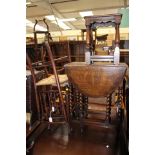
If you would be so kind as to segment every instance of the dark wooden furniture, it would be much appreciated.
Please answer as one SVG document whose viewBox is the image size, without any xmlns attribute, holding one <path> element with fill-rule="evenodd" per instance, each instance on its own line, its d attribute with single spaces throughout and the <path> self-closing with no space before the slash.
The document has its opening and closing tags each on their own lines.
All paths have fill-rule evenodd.
<svg viewBox="0 0 155 155">
<path fill-rule="evenodd" d="M 27 120 L 27 129 L 26 131 L 28 136 L 29 132 L 31 132 L 33 128 L 39 124 L 38 110 L 37 107 L 37 100 L 35 94 L 36 92 L 35 91 L 33 79 L 31 73 L 30 69 L 29 71 L 28 69 L 26 72 L 26 112 L 28 117 Z M 42 72 L 38 71 L 35 71 L 36 81 L 38 81 L 43 78 L 41 77 L 43 76 Z"/>
<path fill-rule="evenodd" d="M 81 29 L 81 32 L 82 40 L 84 40 L 84 33 L 86 33 L 86 29 Z M 91 31 L 95 33 L 95 38 L 93 39 L 96 43 L 97 32 L 96 31 L 96 27 L 95 29 L 91 29 L 93 30 Z"/>
<path fill-rule="evenodd" d="M 107 95 L 112 93 L 115 89 L 119 87 L 119 86 L 123 80 L 127 67 L 127 65 L 123 63 L 118 65 L 110 64 L 111 63 L 103 64 L 96 64 L 88 65 L 84 62 L 74 62 L 65 65 L 66 70 L 66 74 L 67 74 L 70 81 L 84 94 L 91 97 L 106 97 Z"/>
<path fill-rule="evenodd" d="M 76 61 L 84 61 L 84 54 L 86 43 L 86 41 L 61 41 L 59 42 L 50 42 L 49 44 L 51 48 L 53 53 L 53 57 L 56 58 L 62 57 L 64 56 L 68 56 L 70 55 L 71 62 Z M 28 54 L 32 61 L 33 62 L 38 61 L 35 56 L 35 51 L 34 44 L 29 44 L 26 46 L 26 50 Z M 41 50 L 39 54 L 39 57 L 41 57 Z M 41 44 L 38 44 L 38 48 L 40 46 L 41 48 Z"/>
<path fill-rule="evenodd" d="M 42 20 L 35 20 L 35 24 L 33 29 L 34 37 L 35 48 L 37 48 L 38 43 L 37 38 L 37 34 L 45 34 L 45 38 L 44 39 L 49 42 L 51 41 L 49 40 L 52 40 L 51 36 L 49 32 L 49 27 L 47 23 L 45 18 Z M 40 21 L 41 22 L 45 25 L 47 30 L 45 31 L 37 31 L 37 25 Z"/>
<path fill-rule="evenodd" d="M 66 74 L 68 75 L 69 80 L 73 86 L 70 86 L 70 90 L 68 90 L 72 93 L 71 95 L 74 99 L 71 98 L 69 102 L 73 102 L 74 103 L 70 103 L 71 107 L 70 109 L 74 111 L 75 104 L 79 105 L 78 108 L 77 113 L 81 113 L 81 116 L 78 118 L 82 121 L 80 122 L 84 122 L 87 124 L 92 124 L 96 126 L 104 126 L 111 122 L 111 113 L 112 95 L 117 89 L 117 106 L 119 107 L 118 111 L 118 115 L 120 115 L 120 112 L 123 99 L 123 93 L 122 89 L 123 79 L 125 75 L 127 69 L 127 65 L 125 64 L 113 65 L 115 64 L 93 64 L 89 65 L 84 62 L 74 62 L 69 64 L 65 65 L 66 70 Z M 87 97 L 96 97 L 94 98 L 103 97 L 107 97 L 106 114 L 105 121 L 100 123 L 96 122 L 89 122 L 91 121 L 87 119 L 87 114 L 88 116 L 87 109 L 88 105 Z M 83 99 L 85 98 L 86 100 Z"/>
<path fill-rule="evenodd" d="M 94 55 L 94 45 L 92 33 L 92 30 L 98 27 L 103 26 L 111 26 L 109 25 L 115 26 L 115 47 L 119 47 L 120 38 L 119 29 L 119 23 L 120 25 L 122 14 L 114 14 L 110 15 L 102 16 L 97 16 L 85 17 L 87 34 L 86 41 L 85 62 L 76 62 L 65 65 L 67 75 L 71 84 L 69 89 L 70 95 L 71 93 L 69 103 L 70 103 L 71 119 L 73 119 L 76 114 L 76 120 L 79 120 L 80 124 L 87 124 L 104 127 L 112 125 L 111 122 L 111 107 L 112 103 L 117 106 L 117 111 L 118 119 L 120 121 L 121 117 L 122 104 L 124 100 L 123 80 L 128 66 L 124 64 L 118 62 L 118 64 L 114 64 L 114 60 L 112 61 L 110 60 L 115 58 L 112 56 L 98 56 Z M 93 121 L 88 119 L 88 97 L 92 97 L 97 98 L 102 97 L 106 98 L 106 103 L 105 118 L 103 122 Z M 112 101 L 112 97 L 113 94 L 118 98 Z M 94 61 L 102 61 L 97 63 Z M 107 63 L 103 61 L 111 61 Z"/>
<path fill-rule="evenodd" d="M 41 121 L 42 120 L 48 120 L 49 118 L 49 122 L 53 123 L 52 117 L 52 113 L 60 115 L 64 118 L 64 122 L 63 120 L 62 123 L 67 123 L 67 116 L 66 114 L 64 97 L 62 93 L 62 88 L 64 88 L 65 89 L 67 81 L 68 80 L 66 75 L 63 75 L 64 71 L 64 69 L 63 65 L 66 63 L 71 62 L 70 53 L 70 51 L 66 50 L 65 56 L 59 55 L 54 59 L 53 53 L 57 51 L 53 51 L 53 46 L 49 46 L 50 40 L 51 39 L 52 41 L 52 38 L 50 38 L 49 28 L 45 20 L 45 19 L 41 20 L 36 20 L 36 22 L 34 26 L 34 46 L 35 58 L 33 62 L 32 63 L 31 59 L 27 53 L 27 63 L 29 68 L 30 68 L 33 79 L 33 80 L 37 93 L 36 95 L 38 100 L 37 100 L 40 107 L 39 112 Z M 44 78 L 37 82 L 35 77 L 34 70 L 38 70 L 44 72 Z M 44 23 L 46 25 L 47 31 L 37 31 L 36 29 L 37 25 L 40 21 Z M 38 44 L 37 34 L 45 34 L 44 43 L 42 44 Z M 59 76 L 58 73 L 62 73 Z M 67 46 L 66 48 L 68 49 L 68 43 Z M 58 100 L 58 102 L 55 101 Z"/>
<path fill-rule="evenodd" d="M 48 27 L 48 26 L 44 18 L 43 22 L 47 25 L 47 31 L 36 31 L 36 29 L 35 28 L 38 22 L 37 19 L 34 28 L 34 37 L 35 41 L 34 46 L 34 58 L 32 62 L 27 52 L 26 57 L 26 65 L 27 67 L 30 71 L 31 72 L 34 89 L 34 93 L 35 103 L 31 103 L 31 106 L 35 106 L 33 105 L 36 104 L 36 111 L 35 111 L 37 118 L 37 124 L 33 130 L 31 128 L 31 132 L 27 133 L 27 140 L 26 138 L 27 146 L 27 153 L 29 153 L 31 149 L 34 145 L 34 141 L 41 133 L 47 126 L 47 120 L 48 122 L 49 128 L 51 124 L 68 124 L 68 120 L 66 112 L 65 103 L 66 105 L 65 98 L 66 94 L 63 94 L 62 89 L 62 87 L 66 87 L 67 78 L 66 76 L 65 80 L 63 75 L 58 76 L 58 72 L 63 72 L 64 70 L 62 63 L 65 63 L 70 62 L 70 56 L 68 52 L 68 56 L 61 57 L 54 59 L 53 54 L 51 48 L 49 44 L 50 38 Z M 45 43 L 41 45 L 37 43 L 37 34 L 42 34 L 40 33 L 45 34 Z M 35 72 L 36 70 L 42 72 L 43 74 L 42 78 L 38 80 L 37 79 Z M 60 64 L 58 70 L 56 67 L 56 63 Z M 32 121 L 30 118 L 30 122 Z M 30 88 L 29 91 L 31 91 Z"/>
<path fill-rule="evenodd" d="M 27 59 L 29 63 L 29 66 L 32 72 L 34 79 L 35 86 L 37 90 L 37 92 L 39 96 L 37 96 L 40 103 L 40 118 L 41 120 L 45 120 L 47 121 L 51 114 L 53 105 L 51 104 L 54 104 L 56 99 L 60 100 L 59 101 L 57 107 L 59 109 L 59 113 L 64 116 L 65 122 L 67 122 L 67 118 L 65 109 L 64 104 L 64 98 L 62 95 L 62 89 L 61 85 L 65 84 L 67 78 L 63 79 L 60 78 L 64 76 L 62 75 L 58 75 L 56 68 L 54 59 L 53 58 L 51 50 L 47 41 L 45 44 L 45 46 L 47 54 L 49 57 L 48 62 L 44 61 L 43 62 L 39 61 L 39 63 L 32 63 L 30 59 L 27 54 Z M 41 68 L 43 71 L 45 75 L 44 76 L 40 81 L 36 82 L 36 78 L 34 74 L 34 69 L 39 69 L 37 68 Z M 51 68 L 52 70 L 53 75 L 49 75 L 51 74 Z M 46 67 L 46 71 L 42 69 L 45 67 Z M 48 68 L 50 68 L 50 72 L 47 71 L 49 71 Z M 56 60 L 58 60 L 57 58 Z"/>
<path fill-rule="evenodd" d="M 67 50 L 70 51 L 71 62 L 84 62 L 85 60 L 85 53 L 86 45 L 86 41 L 63 41 L 59 42 L 50 42 L 50 46 L 53 50 L 53 54 L 54 58 L 62 56 L 67 56 Z M 35 55 L 34 44 L 27 44 L 26 46 L 26 50 L 28 54 L 32 61 L 33 62 L 37 61 Z M 120 62 L 123 62 L 129 64 L 129 49 L 120 49 Z M 41 57 L 41 54 L 38 55 Z M 68 50 L 67 48 L 68 46 Z M 40 45 L 41 47 L 41 44 Z"/>
<path fill-rule="evenodd" d="M 58 58 L 54 60 L 51 49 L 48 42 L 45 42 L 45 43 L 42 48 L 47 52 L 46 56 L 48 56 L 48 61 L 40 61 L 37 63 L 32 63 L 31 60 L 28 55 L 26 55 L 27 65 L 27 66 L 31 72 L 34 89 L 34 92 L 35 102 L 31 103 L 33 107 L 35 103 L 36 104 L 36 111 L 37 120 L 36 122 L 38 123 L 33 130 L 33 132 L 29 132 L 29 134 L 27 134 L 27 140 L 26 138 L 27 146 L 27 152 L 30 152 L 31 148 L 33 148 L 34 143 L 36 138 L 42 133 L 45 128 L 50 128 L 51 124 L 53 125 L 54 124 L 58 125 L 60 124 L 64 124 L 68 126 L 68 120 L 67 113 L 66 109 L 67 109 L 66 97 L 66 93 L 62 91 L 64 91 L 68 87 L 67 83 L 68 77 L 67 79 L 65 78 L 64 80 L 64 75 L 58 75 L 57 69 L 56 68 L 55 61 L 63 62 L 64 57 L 62 58 Z M 36 69 L 40 69 L 38 70 L 43 73 L 41 77 L 42 78 L 37 79 L 37 77 L 35 73 Z M 49 68 L 53 70 L 53 75 L 50 75 Z M 32 88 L 30 91 L 33 90 Z"/>
<path fill-rule="evenodd" d="M 44 34 L 45 35 L 44 40 L 47 40 L 49 42 L 50 41 L 50 37 L 49 28 L 48 24 L 47 24 L 45 19 L 41 20 L 35 20 L 34 29 L 33 27 L 34 39 L 34 46 L 35 54 L 35 58 L 38 62 L 41 53 L 42 56 L 42 51 L 39 44 L 39 47 L 38 45 L 38 40 L 37 35 L 40 34 Z M 43 23 L 46 27 L 47 30 L 45 31 L 38 31 L 37 28 L 39 22 Z"/>
<path fill-rule="evenodd" d="M 100 16 L 88 16 L 83 19 L 85 19 L 86 31 L 87 31 L 86 42 L 87 46 L 86 44 L 85 60 L 88 64 L 93 63 L 93 61 L 110 61 L 114 61 L 115 56 L 96 56 L 95 53 L 95 46 L 93 41 L 93 37 L 92 30 L 98 28 L 96 27 L 101 27 L 114 26 L 115 28 L 115 47 L 118 47 L 119 49 L 120 35 L 119 30 L 119 26 L 121 22 L 122 14 L 108 14 L 110 15 Z"/>
<path fill-rule="evenodd" d="M 35 141 L 43 131 L 47 128 L 47 124 L 43 124 L 41 123 L 40 114 L 40 109 L 39 102 L 37 94 L 37 90 L 35 85 L 35 81 L 36 82 L 41 79 L 43 75 L 42 72 L 34 71 L 32 69 L 29 65 L 31 65 L 28 56 L 27 58 L 27 66 L 29 70 L 27 70 L 26 79 L 26 111 L 27 115 L 26 119 L 26 153 L 27 155 L 31 155 L 31 153 L 33 149 L 35 142 Z"/>
</svg>

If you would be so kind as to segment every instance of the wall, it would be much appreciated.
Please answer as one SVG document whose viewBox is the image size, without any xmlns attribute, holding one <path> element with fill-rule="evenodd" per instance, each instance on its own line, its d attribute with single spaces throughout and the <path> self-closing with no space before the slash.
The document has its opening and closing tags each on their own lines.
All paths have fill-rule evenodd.
<svg viewBox="0 0 155 155">
<path fill-rule="evenodd" d="M 127 8 L 123 9 L 118 9 L 118 13 L 122 13 L 123 14 L 120 27 L 124 28 L 129 27 L 129 9 Z"/>
</svg>

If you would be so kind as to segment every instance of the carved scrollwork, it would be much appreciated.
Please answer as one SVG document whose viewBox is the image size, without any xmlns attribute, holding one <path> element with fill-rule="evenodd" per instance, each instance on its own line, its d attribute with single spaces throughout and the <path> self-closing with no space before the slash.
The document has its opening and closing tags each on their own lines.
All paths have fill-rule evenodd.
<svg viewBox="0 0 155 155">
<path fill-rule="evenodd" d="M 94 29 L 100 27 L 106 27 L 113 26 L 114 27 L 115 26 L 115 22 L 113 21 L 109 21 L 105 22 L 95 22 L 91 24 L 91 28 Z"/>
</svg>

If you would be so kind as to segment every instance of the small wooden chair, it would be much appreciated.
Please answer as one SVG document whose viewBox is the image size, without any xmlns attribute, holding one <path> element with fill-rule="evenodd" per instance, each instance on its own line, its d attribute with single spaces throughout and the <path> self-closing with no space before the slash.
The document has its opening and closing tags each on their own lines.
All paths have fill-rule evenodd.
<svg viewBox="0 0 155 155">
<path fill-rule="evenodd" d="M 53 58 L 52 52 L 48 42 L 45 42 L 44 46 L 43 44 L 44 51 L 45 49 L 49 58 L 48 61 L 39 61 L 37 65 L 37 63 L 31 63 L 31 61 L 27 54 L 27 59 L 29 63 L 29 67 L 32 72 L 32 73 L 37 91 L 38 98 L 39 102 L 40 110 L 40 119 L 44 121 L 48 121 L 51 123 L 67 123 L 68 121 L 67 115 L 66 112 L 66 104 L 65 100 L 66 96 L 66 90 L 68 86 L 68 79 L 66 75 L 64 74 L 58 75 L 55 64 L 55 60 Z M 34 71 L 36 69 L 42 70 L 44 74 L 44 78 L 36 82 Z M 51 69 L 53 72 L 53 74 L 50 73 Z M 50 67 L 50 71 L 48 70 Z"/>
<path fill-rule="evenodd" d="M 88 16 L 84 17 L 85 21 L 87 35 L 86 33 L 86 42 L 87 46 L 86 47 L 85 57 L 85 61 L 88 65 L 89 64 L 96 62 L 101 62 L 110 61 L 114 62 L 115 61 L 114 59 L 115 57 L 111 55 L 95 55 L 95 51 L 94 47 L 95 47 L 93 40 L 93 36 L 92 31 L 93 29 L 97 29 L 99 27 L 106 27 L 111 26 L 115 27 L 115 47 L 117 47 L 119 48 L 120 39 L 119 26 L 121 22 L 122 14 L 108 14 L 110 15 L 98 16 Z"/>
</svg>

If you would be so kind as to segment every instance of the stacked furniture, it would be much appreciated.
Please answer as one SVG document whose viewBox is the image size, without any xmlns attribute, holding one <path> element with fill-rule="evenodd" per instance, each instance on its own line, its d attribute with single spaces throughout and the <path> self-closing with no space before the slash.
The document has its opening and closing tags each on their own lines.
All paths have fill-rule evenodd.
<svg viewBox="0 0 155 155">
<path fill-rule="evenodd" d="M 125 84 L 125 78 L 128 67 L 125 63 L 120 63 L 120 54 L 119 47 L 120 39 L 119 26 L 121 22 L 122 14 L 111 14 L 104 16 L 97 16 L 85 17 L 86 29 L 86 47 L 82 47 L 85 55 L 85 62 L 78 61 L 78 59 L 75 59 L 76 62 L 72 62 L 70 43 L 68 42 L 60 42 L 58 50 L 56 50 L 55 43 L 49 41 L 49 32 L 36 32 L 39 33 L 44 33 L 48 37 L 43 44 L 39 44 L 35 41 L 34 51 L 37 59 L 30 58 L 28 51 L 27 52 L 27 66 L 31 73 L 34 86 L 36 105 L 39 123 L 44 125 L 45 121 L 49 128 L 55 124 L 64 124 L 72 128 L 72 123 L 79 123 L 82 134 L 85 126 L 92 126 L 116 130 L 119 138 L 123 117 L 123 110 L 126 105 L 125 103 L 126 99 Z M 95 43 L 93 39 L 93 31 L 100 27 L 111 26 L 111 25 L 115 27 L 115 45 L 113 50 L 114 54 L 109 53 L 106 55 L 95 55 Z M 37 80 L 35 71 L 38 71 L 42 73 L 41 79 Z M 115 117 L 111 116 L 113 110 L 116 114 Z M 60 48 L 62 52 L 57 52 Z M 37 39 L 35 31 L 35 40 Z M 100 102 L 93 102 L 98 100 Z M 79 48 L 79 53 L 81 53 Z"/>
<path fill-rule="evenodd" d="M 91 125 L 101 127 L 111 128 L 116 128 L 120 125 L 122 117 L 122 109 L 124 105 L 125 97 L 124 92 L 125 90 L 123 86 L 124 79 L 128 66 L 123 63 L 115 63 L 115 59 L 114 55 L 95 55 L 94 48 L 94 44 L 93 40 L 92 29 L 103 26 L 114 26 L 116 31 L 115 36 L 115 47 L 119 48 L 120 37 L 119 28 L 122 16 L 121 14 L 110 14 L 112 15 L 100 16 L 95 16 L 85 17 L 86 29 L 87 33 L 86 42 L 85 58 L 85 62 L 73 62 L 65 65 L 66 73 L 70 82 L 70 86 L 69 90 L 70 94 L 69 100 L 70 106 L 70 120 L 75 122 L 79 122 L 81 126 L 81 131 L 84 125 Z M 100 105 L 97 110 L 98 102 L 93 110 L 93 105 L 89 105 L 92 98 L 97 100 L 98 98 L 103 99 L 104 104 Z M 116 113 L 117 119 L 114 123 L 111 117 L 111 110 L 113 106 L 116 108 Z M 102 120 L 98 120 L 94 119 L 94 115 L 99 115 Z M 120 55 L 117 55 L 116 59 L 119 59 Z M 89 107 L 92 107 L 90 111 Z"/>
</svg>

